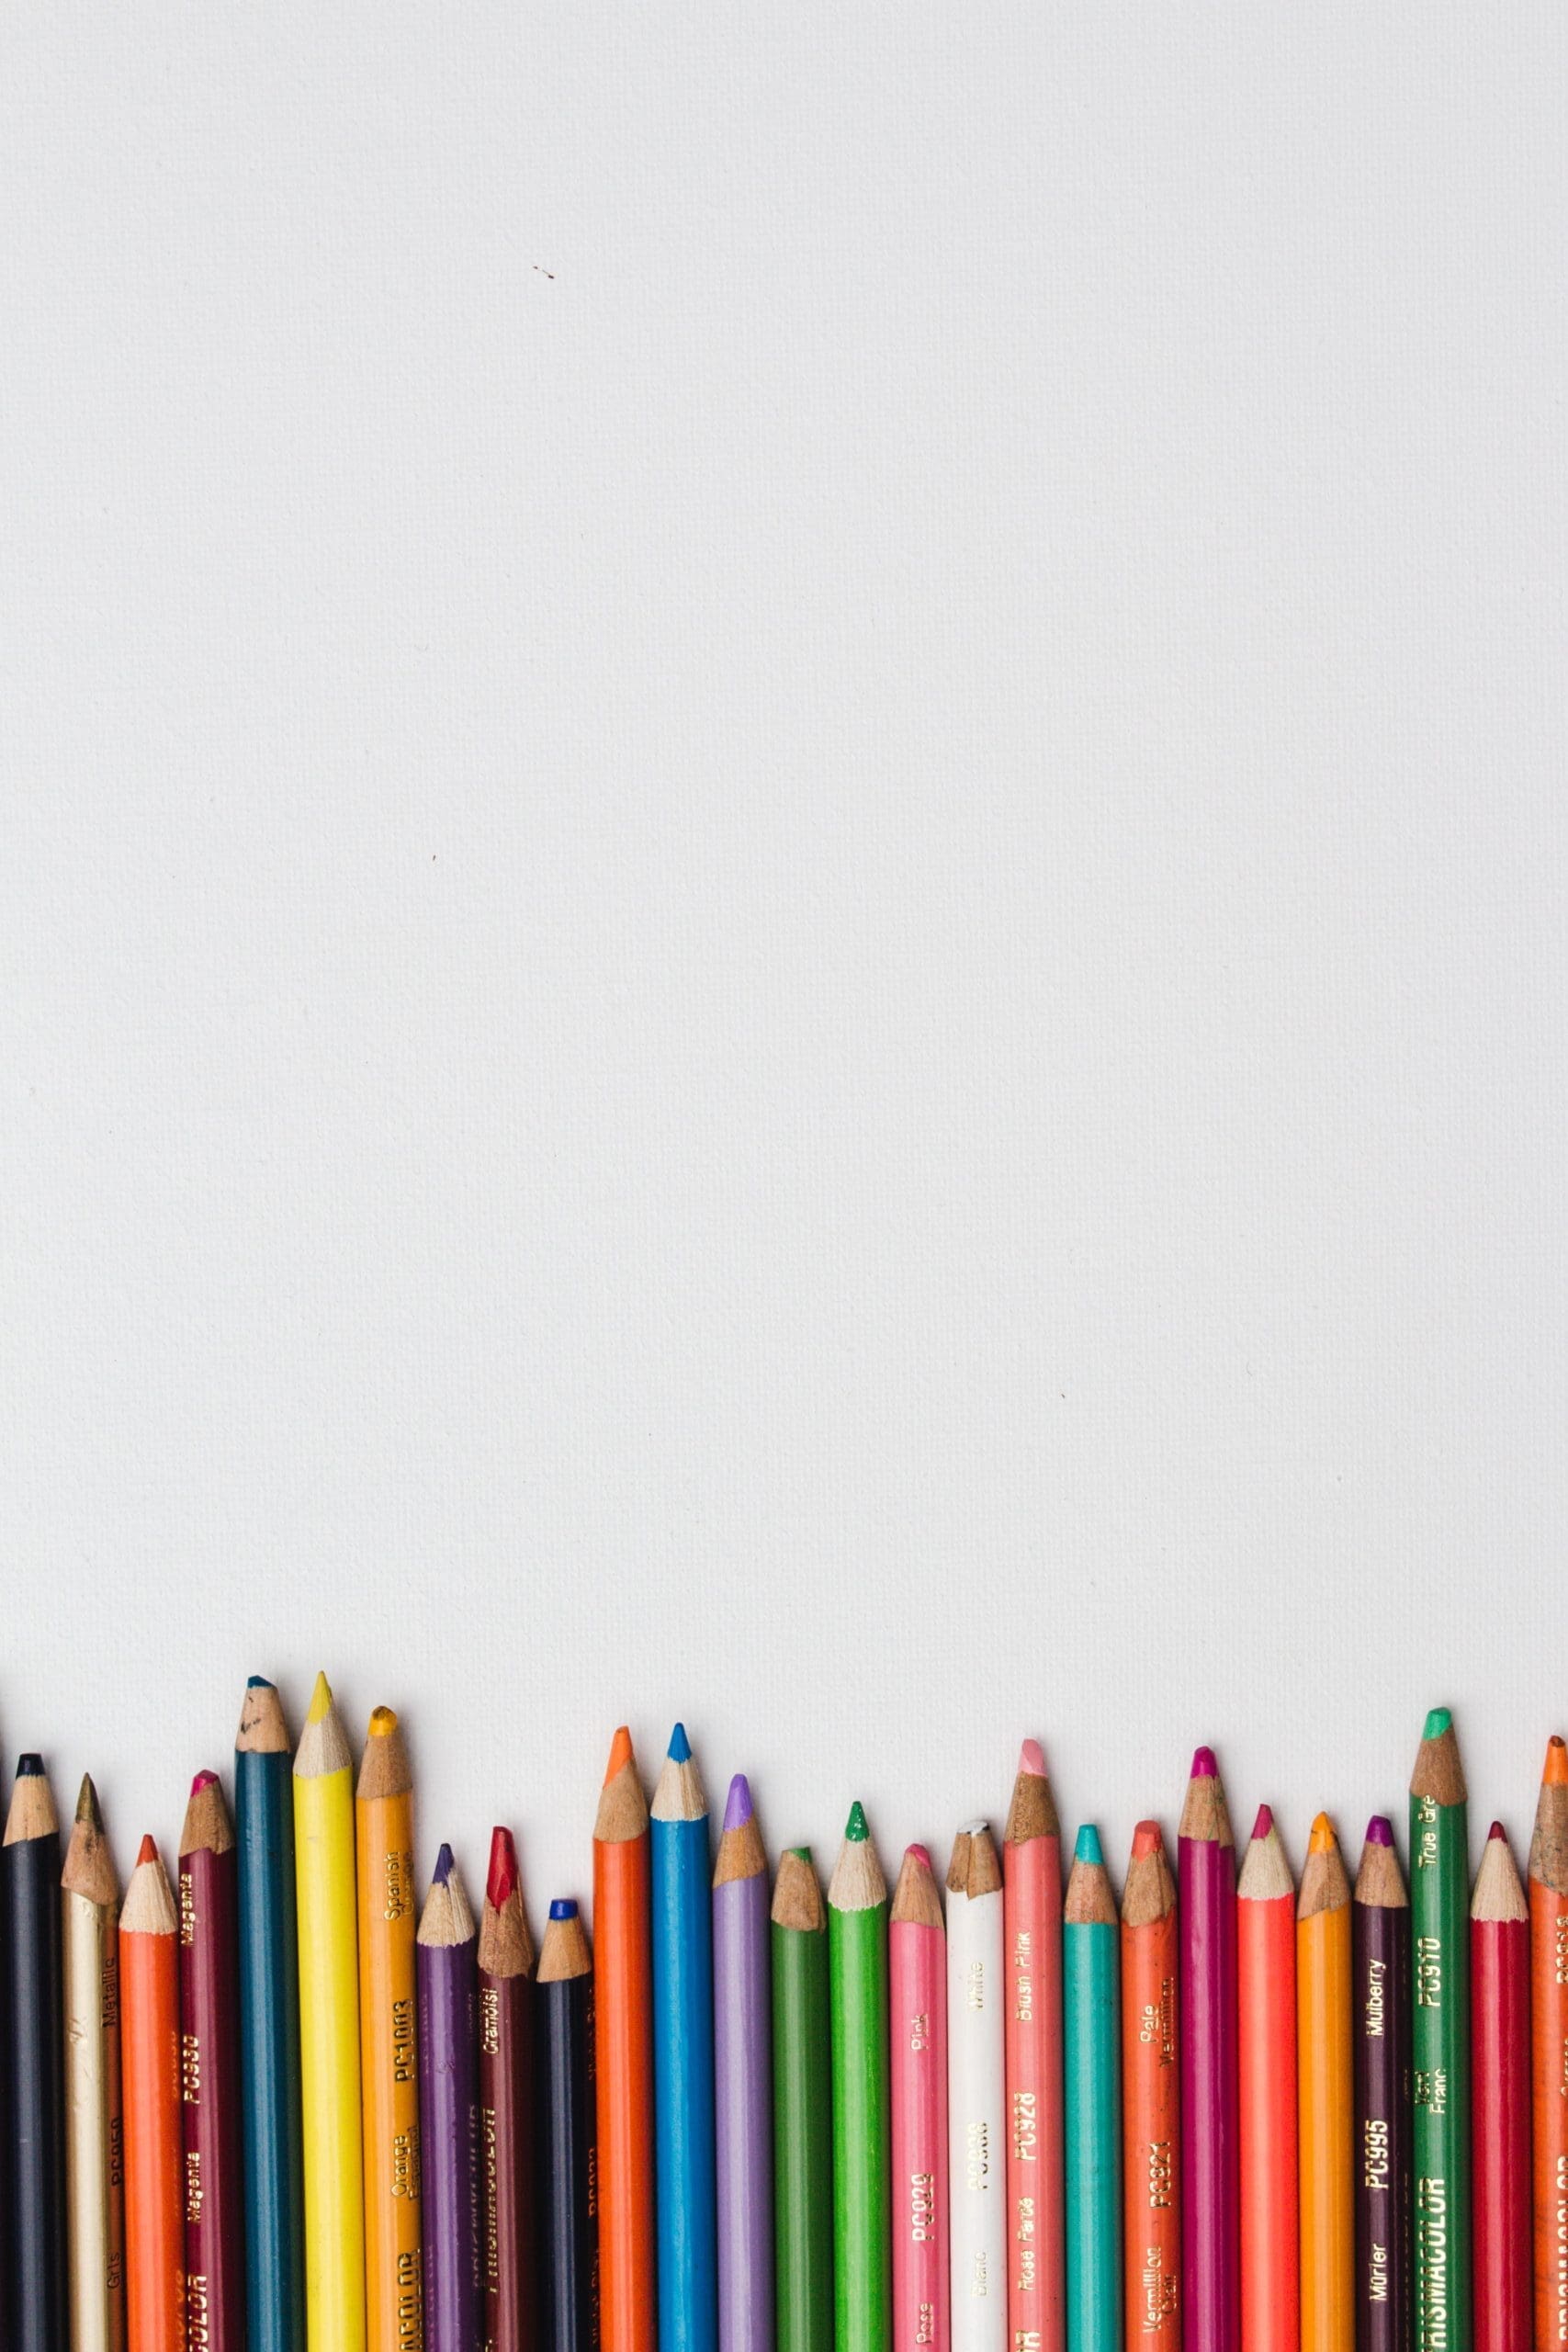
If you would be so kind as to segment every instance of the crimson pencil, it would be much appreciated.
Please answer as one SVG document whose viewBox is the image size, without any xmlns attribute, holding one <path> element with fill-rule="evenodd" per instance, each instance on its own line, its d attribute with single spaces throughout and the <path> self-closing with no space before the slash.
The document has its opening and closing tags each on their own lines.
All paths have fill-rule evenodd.
<svg viewBox="0 0 1568 2352">
<path fill-rule="evenodd" d="M 204 1770 L 193 1781 L 180 1844 L 179 1872 L 182 2129 L 185 2161 L 186 2295 L 187 2345 L 203 2352 L 243 2352 L 246 2287 L 242 2211 L 244 2191 L 241 2111 L 237 1860 L 231 1820 L 216 1774 Z"/>
<path fill-rule="evenodd" d="M 1236 1894 L 1234 1836 L 1213 1752 L 1205 1746 L 1195 1754 L 1179 1832 L 1179 2032 L 1184 2336 L 1190 2352 L 1240 2352 L 1240 2298 Z"/>
<path fill-rule="evenodd" d="M 1477 1875 L 1471 1909 L 1471 2030 L 1474 2352 L 1530 2352 L 1533 2324 L 1531 2262 L 1530 2149 L 1529 1935 L 1528 1905 L 1502 1824 L 1493 1823 Z"/>
<path fill-rule="evenodd" d="M 499 1825 L 492 1833 L 486 1893 L 478 1941 L 479 2151 L 485 2352 L 531 2352 L 536 2324 L 534 2199 L 533 1997 L 534 1952 L 524 1910 L 515 1848 L 510 1830 Z"/>
</svg>

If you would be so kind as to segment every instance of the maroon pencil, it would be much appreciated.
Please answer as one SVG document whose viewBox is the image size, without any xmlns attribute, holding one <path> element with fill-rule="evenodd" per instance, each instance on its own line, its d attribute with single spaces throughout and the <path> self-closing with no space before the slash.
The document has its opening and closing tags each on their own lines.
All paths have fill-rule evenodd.
<svg viewBox="0 0 1568 2352">
<path fill-rule="evenodd" d="M 510 1830 L 499 1826 L 493 1830 L 486 1894 L 479 1935 L 480 2241 L 484 2278 L 484 2343 L 487 2352 L 531 2352 L 536 2332 L 536 2277 L 534 2251 L 532 2035 L 535 1956 L 523 1906 L 516 1852 Z"/>
<path fill-rule="evenodd" d="M 181 2018 L 181 2106 L 185 2171 L 186 2342 L 209 2352 L 244 2352 L 245 2288 L 243 2213 L 243 2184 L 238 2000 L 237 1860 L 231 1821 L 217 1775 L 203 1770 L 193 1781 L 180 1846 L 179 1967 Z"/>
<path fill-rule="evenodd" d="M 1239 2154 L 1236 1880 L 1233 1832 L 1213 1752 L 1200 1747 L 1195 1755 L 1179 1833 L 1179 2099 L 1182 2147 L 1183 2339 L 1197 2352 L 1238 2352 L 1240 2335 Z"/>
</svg>

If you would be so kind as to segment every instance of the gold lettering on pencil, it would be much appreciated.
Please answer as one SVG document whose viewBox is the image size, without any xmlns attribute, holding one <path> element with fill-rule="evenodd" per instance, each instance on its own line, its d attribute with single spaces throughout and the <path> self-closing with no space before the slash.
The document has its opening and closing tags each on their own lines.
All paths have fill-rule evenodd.
<svg viewBox="0 0 1568 2352">
<path fill-rule="evenodd" d="M 181 2036 L 181 2093 L 183 2104 L 199 2105 L 201 2098 L 201 2064 L 199 2041 L 195 2033 L 187 2033 Z"/>
<path fill-rule="evenodd" d="M 1450 2352 L 1450 2256 L 1448 2203 L 1445 2179 L 1440 2177 L 1421 2177 L 1416 2183 L 1416 2263 L 1417 2290 L 1416 2338 L 1423 2352 Z"/>
<path fill-rule="evenodd" d="M 1140 2273 L 1141 2298 L 1138 2324 L 1141 2335 L 1151 2335 L 1159 2331 L 1177 2313 L 1179 2300 L 1179 2281 L 1177 2274 L 1167 2269 L 1163 2250 L 1158 2245 L 1150 2245 L 1145 2249 Z"/>
<path fill-rule="evenodd" d="M 395 2133 L 392 2145 L 392 2171 L 390 2192 L 393 2197 L 415 2202 L 420 2195 L 419 2149 L 417 2131 Z"/>
<path fill-rule="evenodd" d="M 419 2352 L 423 2341 L 423 2287 L 421 2253 L 416 2249 L 399 2252 L 397 2267 L 397 2332 L 400 2352 Z"/>
<path fill-rule="evenodd" d="M 1417 2006 L 1437 2010 L 1442 2006 L 1442 1949 L 1440 1938 L 1418 1935 L 1415 1939 L 1415 1996 Z"/>
<path fill-rule="evenodd" d="M 1385 1982 L 1387 1967 L 1386 1962 L 1374 1958 L 1370 1961 L 1363 2016 L 1364 2031 L 1368 2039 L 1380 2039 L 1385 2036 Z"/>
<path fill-rule="evenodd" d="M 1015 2089 L 1012 2103 L 1012 2154 L 1015 2161 L 1021 2163 L 1037 2162 L 1037 2096 L 1032 2091 Z"/>
<path fill-rule="evenodd" d="M 1364 2188 L 1371 2192 L 1385 2192 L 1389 2188 L 1391 2165 L 1389 2125 L 1385 2120 L 1369 2117 L 1364 2120 L 1362 2177 Z"/>
<path fill-rule="evenodd" d="M 1033 2017 L 1033 1991 L 1031 1929 L 1021 1927 L 1015 1934 L 1013 1945 L 1014 1987 L 1014 2018 L 1017 2022 L 1030 2024 Z"/>
<path fill-rule="evenodd" d="M 930 2012 L 920 2012 L 910 2020 L 908 2034 L 908 2047 L 912 2052 L 922 2052 L 931 2047 Z"/>
<path fill-rule="evenodd" d="M 393 2079 L 395 2084 L 411 2084 L 415 2081 L 417 2069 L 414 2039 L 414 2003 L 407 1997 L 392 2001 L 392 2042 Z"/>
<path fill-rule="evenodd" d="M 1158 2002 L 1145 2004 L 1140 2007 L 1138 2032 L 1140 2045 L 1157 2048 L 1157 2063 L 1162 2068 L 1174 2065 L 1176 2051 L 1177 1980 L 1173 1975 L 1162 1979 Z"/>
<path fill-rule="evenodd" d="M 182 1869 L 179 1874 L 179 1938 L 181 1946 L 188 1949 L 195 1943 L 196 1911 L 192 1876 L 189 1871 Z"/>
<path fill-rule="evenodd" d="M 985 1971 L 983 1960 L 976 1958 L 969 1963 L 966 1979 L 966 2007 L 973 2012 L 982 2012 L 986 2007 L 985 1986 Z"/>
<path fill-rule="evenodd" d="M 187 2223 L 195 2224 L 200 2221 L 203 2200 L 203 2189 L 200 2150 L 193 2149 L 186 2152 L 185 2157 L 186 2216 Z"/>
<path fill-rule="evenodd" d="M 930 2172 L 916 2172 L 910 2176 L 910 2235 L 912 2243 L 922 2244 L 931 2241 L 936 2235 L 934 2177 Z"/>
<path fill-rule="evenodd" d="M 984 2118 L 968 2123 L 966 2133 L 966 2172 L 967 2187 L 971 2191 L 985 2190 L 989 2187 L 989 2163 L 988 2127 Z"/>
<path fill-rule="evenodd" d="M 500 2044 L 500 1994 L 494 1986 L 481 1986 L 479 1996 L 480 2051 L 482 2055 L 495 2056 L 498 2052 Z"/>
<path fill-rule="evenodd" d="M 928 2346 L 935 2341 L 935 2305 L 929 2301 L 920 2301 L 917 2308 L 915 2340 L 917 2346 Z"/>
<path fill-rule="evenodd" d="M 1170 2210 L 1174 2179 L 1172 2148 L 1169 2141 L 1155 2141 L 1148 2144 L 1147 2187 L 1149 2209 L 1156 2211 Z"/>
<path fill-rule="evenodd" d="M 187 2273 L 186 2278 L 186 2341 L 189 2352 L 201 2352 L 210 2340 L 209 2284 L 205 2274 Z"/>
<path fill-rule="evenodd" d="M 383 1921 L 390 1923 L 409 1915 L 413 1906 L 413 1860 L 411 1853 L 389 1850 L 385 1856 L 384 1897 Z"/>
</svg>

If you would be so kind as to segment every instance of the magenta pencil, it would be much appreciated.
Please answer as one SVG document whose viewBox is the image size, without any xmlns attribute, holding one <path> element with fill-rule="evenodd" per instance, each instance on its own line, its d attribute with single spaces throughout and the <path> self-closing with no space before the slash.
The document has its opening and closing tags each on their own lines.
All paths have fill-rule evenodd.
<svg viewBox="0 0 1568 2352">
<path fill-rule="evenodd" d="M 729 1789 L 712 1891 L 719 2352 L 772 2352 L 773 2342 L 773 2232 L 770 1901 L 765 1854 L 746 1777 L 737 1774 Z"/>
<path fill-rule="evenodd" d="M 1179 1991 L 1182 2199 L 1183 2335 L 1190 2352 L 1238 2352 L 1240 2338 L 1239 2152 L 1236 1889 L 1234 1836 L 1213 1752 L 1204 1746 L 1195 1752 L 1179 1836 Z"/>
<path fill-rule="evenodd" d="M 893 2179 L 893 2352 L 947 2352 L 950 2341 L 946 1989 L 946 1943 L 941 1899 L 926 1849 L 913 1844 L 906 1851 L 891 1909 L 888 1949 L 891 2041 L 891 2132 Z"/>
</svg>

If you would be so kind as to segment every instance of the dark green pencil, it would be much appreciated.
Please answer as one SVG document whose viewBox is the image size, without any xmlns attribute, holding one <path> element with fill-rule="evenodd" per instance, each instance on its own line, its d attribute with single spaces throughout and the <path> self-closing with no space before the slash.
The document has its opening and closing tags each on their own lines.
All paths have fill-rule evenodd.
<svg viewBox="0 0 1568 2352">
<path fill-rule="evenodd" d="M 1412 2040 L 1415 2344 L 1418 2352 L 1468 2352 L 1472 2341 L 1469 1987 L 1469 1884 L 1466 1786 L 1450 1711 L 1438 1707 L 1428 1714 L 1410 1788 L 1410 1921 L 1412 1939 Z"/>
<path fill-rule="evenodd" d="M 776 2352 L 831 2352 L 834 2334 L 831 2063 L 828 1928 L 821 1889 L 807 1847 L 785 1851 L 779 1865 L 772 1910 L 773 2024 L 773 2048 Z"/>
<path fill-rule="evenodd" d="M 238 1870 L 247 2334 L 250 2352 L 304 2352 L 306 2308 L 292 1769 L 289 1737 L 278 1693 L 270 1681 L 250 1679 L 235 1746 L 235 1816 Z"/>
</svg>

